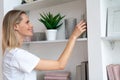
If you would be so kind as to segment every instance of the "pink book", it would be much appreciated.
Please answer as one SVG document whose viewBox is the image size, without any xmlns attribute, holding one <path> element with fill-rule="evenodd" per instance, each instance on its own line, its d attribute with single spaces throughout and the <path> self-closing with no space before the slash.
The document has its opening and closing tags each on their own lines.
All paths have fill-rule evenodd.
<svg viewBox="0 0 120 80">
<path fill-rule="evenodd" d="M 53 76 L 45 76 L 44 79 L 47 80 L 69 80 L 69 78 L 67 77 Z"/>
<path fill-rule="evenodd" d="M 57 71 L 59 72 L 49 72 L 44 75 L 47 76 L 59 76 L 66 77 L 70 76 L 70 72 L 64 72 L 66 71 L 61 72 Z"/>
<path fill-rule="evenodd" d="M 113 72 L 115 79 L 116 80 L 120 80 L 120 65 L 118 64 L 115 65 L 111 68 L 113 68 Z"/>
<path fill-rule="evenodd" d="M 106 67 L 107 68 L 108 80 L 115 80 L 115 78 L 113 72 L 113 68 L 111 68 L 115 65 L 111 64 Z"/>
</svg>

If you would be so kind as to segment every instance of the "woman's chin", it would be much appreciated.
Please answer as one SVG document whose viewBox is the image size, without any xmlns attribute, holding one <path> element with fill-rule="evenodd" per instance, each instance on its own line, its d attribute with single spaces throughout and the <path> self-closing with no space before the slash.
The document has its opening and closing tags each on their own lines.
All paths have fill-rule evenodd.
<svg viewBox="0 0 120 80">
<path fill-rule="evenodd" d="M 28 34 L 28 37 L 32 37 L 33 35 L 34 34 L 30 34 L 29 36 Z"/>
</svg>

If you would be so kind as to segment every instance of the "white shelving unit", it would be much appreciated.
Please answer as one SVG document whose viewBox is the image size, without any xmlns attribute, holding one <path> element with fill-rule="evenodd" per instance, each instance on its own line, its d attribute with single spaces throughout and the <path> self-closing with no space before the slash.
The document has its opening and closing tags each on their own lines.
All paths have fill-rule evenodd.
<svg viewBox="0 0 120 80">
<path fill-rule="evenodd" d="M 36 1 L 16 6 L 16 7 L 13 8 L 15 9 L 22 10 L 30 12 L 30 15 L 28 16 L 33 16 L 29 18 L 31 19 L 35 19 L 37 15 L 35 15 L 40 11 L 38 10 L 42 10 L 48 8 L 49 8 L 49 10 L 53 10 L 53 9 L 55 5 L 55 9 L 56 8 L 53 12 L 57 10 L 56 9 L 59 9 L 59 11 L 63 13 L 66 12 L 67 12 L 66 15 L 67 13 L 70 17 L 71 15 L 75 16 L 76 16 L 76 14 L 77 13 L 81 13 L 79 14 L 77 16 L 77 18 L 82 16 L 80 15 L 82 14 L 83 15 L 84 10 L 85 10 L 87 9 L 83 9 L 81 10 L 83 11 L 77 10 L 82 8 L 81 7 L 80 5 L 86 5 L 84 0 L 38 0 Z M 28 47 L 28 50 L 29 48 L 31 52 L 36 53 L 41 52 L 39 53 L 43 53 L 45 54 L 43 55 L 44 54 L 36 54 L 41 57 L 42 56 L 46 57 L 45 55 L 47 55 L 47 56 L 48 59 L 48 55 L 54 58 L 58 57 L 59 54 L 56 53 L 61 53 L 61 52 L 65 46 L 68 40 L 63 39 L 63 41 L 61 38 L 60 40 L 50 41 L 38 41 L 24 42 L 25 48 Z M 73 63 L 70 62 L 72 61 L 68 61 L 68 65 L 65 70 L 68 70 L 72 72 L 72 80 L 75 80 L 75 76 L 76 72 L 75 74 L 76 65 L 80 64 L 80 62 L 88 60 L 87 57 L 88 59 L 87 44 L 87 38 L 78 38 L 76 42 L 74 54 L 72 54 L 72 56 L 74 58 L 69 59 L 73 61 L 71 62 L 75 62 Z M 77 11 L 75 14 L 74 10 L 71 9 L 75 9 L 77 7 L 76 11 Z M 48 54 L 50 50 L 52 54 L 52 55 L 47 54 L 47 52 Z M 41 80 L 42 80 L 40 76 L 40 79 L 38 75 L 38 79 Z M 67 6 L 68 6 L 67 11 L 65 10 Z M 75 4 L 76 2 L 78 4 L 76 6 Z M 35 21 L 36 20 L 33 20 L 33 24 Z M 84 2 L 84 4 L 83 4 L 80 2 Z M 74 13 L 72 14 L 70 13 L 72 13 L 72 10 Z M 79 4 L 77 2 L 78 2 L 81 4 Z M 69 10 L 71 12 L 69 13 Z M 76 7 L 73 6 L 75 5 Z M 48 50 L 45 49 L 47 48 Z M 40 74 L 42 73 L 37 73 Z M 73 2 L 74 4 L 72 4 Z M 66 7 L 66 3 L 67 5 Z M 84 6 L 83 8 L 85 8 Z M 37 10 L 38 12 L 36 12 Z M 36 26 L 38 26 L 37 24 Z M 40 47 L 40 51 L 39 49 Z M 53 54 L 54 56 L 52 56 Z M 57 56 L 55 56 L 56 54 Z M 52 9 L 51 8 L 52 6 Z"/>
<path fill-rule="evenodd" d="M 111 36 L 109 37 L 103 37 L 100 39 L 107 41 L 109 41 L 110 44 L 112 49 L 114 49 L 115 45 L 115 42 L 120 41 L 120 37 L 116 36 Z"/>
<path fill-rule="evenodd" d="M 53 6 L 62 4 L 74 1 L 78 1 L 76 0 L 56 0 L 58 1 L 54 0 L 39 0 L 29 3 L 21 5 L 15 7 L 14 9 L 25 10 L 26 11 L 39 9 Z"/>
<path fill-rule="evenodd" d="M 58 1 L 54 0 L 39 0 L 35 1 L 32 1 L 34 2 L 22 4 L 14 7 L 14 9 L 22 10 L 26 11 L 39 10 L 37 9 L 47 8 L 53 6 L 59 5 L 67 3 L 77 1 L 81 1 L 79 0 L 56 0 Z M 68 40 L 57 40 L 55 41 L 37 41 L 29 42 L 25 42 L 25 44 L 27 44 L 30 43 L 28 44 L 35 43 L 52 43 L 61 42 L 65 42 Z M 79 41 L 84 41 L 85 39 L 85 41 L 88 39 L 84 38 L 80 38 L 76 40 Z"/>
<path fill-rule="evenodd" d="M 120 41 L 120 37 L 114 36 L 110 36 L 112 37 L 102 37 L 102 40 L 115 41 Z"/>
</svg>

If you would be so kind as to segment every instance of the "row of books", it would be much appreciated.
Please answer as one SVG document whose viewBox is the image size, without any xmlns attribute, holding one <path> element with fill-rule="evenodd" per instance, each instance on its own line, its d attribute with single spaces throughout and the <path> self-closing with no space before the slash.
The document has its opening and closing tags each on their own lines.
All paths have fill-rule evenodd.
<svg viewBox="0 0 120 80">
<path fill-rule="evenodd" d="M 88 61 L 84 61 L 82 62 L 81 63 L 81 64 L 76 66 L 76 80 L 89 80 L 88 70 L 89 72 L 88 67 Z"/>
<path fill-rule="evenodd" d="M 108 66 L 107 64 L 107 68 L 106 66 L 107 70 L 108 80 L 120 80 L 120 64 L 109 64 Z"/>
<path fill-rule="evenodd" d="M 51 72 L 45 73 L 44 80 L 70 80 L 70 72 L 66 71 L 58 71 L 56 72 Z"/>
</svg>

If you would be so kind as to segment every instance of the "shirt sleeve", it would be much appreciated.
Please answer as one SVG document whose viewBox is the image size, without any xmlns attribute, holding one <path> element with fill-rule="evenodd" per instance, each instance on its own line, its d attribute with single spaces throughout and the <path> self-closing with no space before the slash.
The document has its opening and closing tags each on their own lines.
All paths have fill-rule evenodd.
<svg viewBox="0 0 120 80">
<path fill-rule="evenodd" d="M 16 53 L 15 58 L 18 65 L 17 67 L 19 67 L 17 68 L 24 72 L 30 73 L 37 65 L 40 60 L 41 59 L 31 53 L 28 52 L 24 50 L 18 50 Z"/>
</svg>

